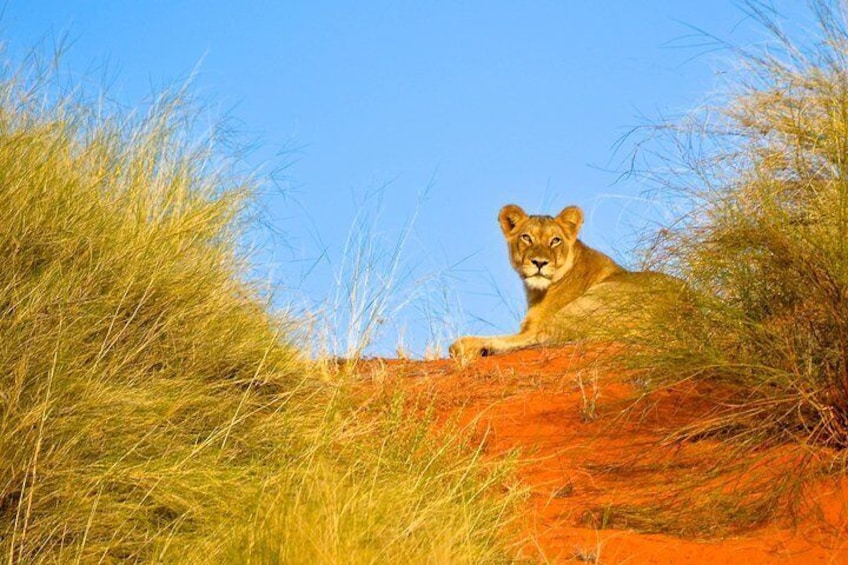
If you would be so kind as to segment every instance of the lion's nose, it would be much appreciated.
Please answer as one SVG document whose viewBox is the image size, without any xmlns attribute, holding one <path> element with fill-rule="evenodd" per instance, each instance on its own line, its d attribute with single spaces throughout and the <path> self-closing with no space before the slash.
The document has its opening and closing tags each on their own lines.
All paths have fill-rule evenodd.
<svg viewBox="0 0 848 565">
<path fill-rule="evenodd" d="M 546 265 L 550 262 L 544 259 L 531 259 L 531 262 L 540 270 Z"/>
</svg>

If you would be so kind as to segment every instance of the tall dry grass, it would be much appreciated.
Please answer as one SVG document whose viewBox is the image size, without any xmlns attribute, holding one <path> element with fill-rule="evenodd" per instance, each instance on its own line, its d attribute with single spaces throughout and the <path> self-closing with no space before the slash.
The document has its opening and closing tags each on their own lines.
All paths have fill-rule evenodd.
<svg viewBox="0 0 848 565">
<path fill-rule="evenodd" d="M 250 519 L 237 527 L 224 555 L 227 562 L 236 563 L 436 563 L 514 563 L 518 541 L 514 505 L 523 495 L 521 488 L 506 492 L 512 483 L 512 462 L 484 462 L 481 444 L 469 450 L 467 430 L 451 425 L 443 427 L 437 440 L 430 432 L 432 422 L 429 414 L 410 413 L 403 395 L 387 396 L 364 412 L 330 408 L 318 435 L 303 454 L 304 464 L 295 466 L 256 507 Z"/>
<path fill-rule="evenodd" d="M 694 291 L 690 305 L 663 319 L 661 340 L 631 351 L 631 365 L 641 369 L 648 382 L 661 385 L 688 380 L 723 381 L 722 395 L 700 421 L 676 432 L 675 439 L 694 440 L 712 437 L 727 440 L 730 456 L 716 463 L 725 470 L 747 465 L 746 487 L 730 500 L 727 493 L 684 505 L 687 509 L 700 508 L 715 521 L 722 518 L 755 526 L 784 507 L 774 498 L 803 492 L 798 483 L 815 472 L 844 472 L 848 442 L 848 26 L 844 4 L 822 0 L 810 3 L 818 32 L 796 39 L 783 31 L 779 16 L 757 1 L 745 5 L 770 33 L 769 43 L 737 52 L 740 60 L 728 92 L 714 104 L 679 121 L 660 124 L 637 147 L 634 173 L 651 183 L 668 202 L 686 211 L 651 237 L 647 263 L 683 277 Z M 763 482 L 750 465 L 769 446 L 803 445 L 803 456 L 782 459 L 793 461 L 789 473 Z"/>
<path fill-rule="evenodd" d="M 291 323 L 272 314 L 245 278 L 245 261 L 239 256 L 239 231 L 255 182 L 242 177 L 214 139 L 199 137 L 195 108 L 184 104 L 184 92 L 158 98 L 146 111 L 128 114 L 100 101 L 88 102 L 81 96 L 61 97 L 50 78 L 26 68 L 4 71 L 0 81 L 0 397 L 0 554 L 7 563 L 172 562 L 346 563 L 351 562 L 496 562 L 508 555 L 497 533 L 507 520 L 508 497 L 499 496 L 500 471 L 487 468 L 461 440 L 440 443 L 426 438 L 426 422 L 385 411 L 359 412 L 343 386 L 328 386 L 290 345 Z"/>
</svg>

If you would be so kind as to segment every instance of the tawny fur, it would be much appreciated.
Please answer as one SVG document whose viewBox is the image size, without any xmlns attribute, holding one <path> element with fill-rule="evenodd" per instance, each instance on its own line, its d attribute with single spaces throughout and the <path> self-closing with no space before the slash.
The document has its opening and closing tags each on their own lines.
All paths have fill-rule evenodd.
<svg viewBox="0 0 848 565">
<path fill-rule="evenodd" d="M 627 271 L 606 255 L 584 244 L 577 237 L 583 222 L 583 212 L 576 206 L 565 207 L 557 217 L 528 215 L 517 205 L 507 205 L 500 212 L 499 221 L 508 245 L 511 264 L 524 282 L 527 301 L 527 312 L 518 334 L 492 337 L 464 336 L 450 346 L 450 356 L 462 359 L 501 353 L 532 346 L 601 337 L 607 338 L 646 330 L 658 315 L 658 309 L 666 308 L 677 299 L 673 297 L 682 287 L 680 281 L 659 273 Z"/>
</svg>

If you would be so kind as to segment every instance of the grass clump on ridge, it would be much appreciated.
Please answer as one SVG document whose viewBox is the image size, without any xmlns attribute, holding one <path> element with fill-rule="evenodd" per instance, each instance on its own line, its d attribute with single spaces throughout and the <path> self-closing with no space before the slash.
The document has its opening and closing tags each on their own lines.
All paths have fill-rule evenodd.
<svg viewBox="0 0 848 565">
<path fill-rule="evenodd" d="M 743 52 L 734 89 L 725 100 L 677 123 L 662 124 L 645 146 L 656 152 L 647 158 L 647 176 L 671 202 L 683 206 L 687 212 L 658 233 L 650 251 L 649 261 L 685 279 L 698 296 L 693 308 L 680 311 L 664 320 L 665 339 L 654 348 L 634 352 L 630 362 L 643 369 L 649 381 L 663 385 L 688 379 L 722 381 L 722 397 L 716 399 L 714 410 L 676 435 L 678 439 L 724 438 L 732 454 L 716 464 L 725 469 L 745 467 L 747 487 L 728 493 L 683 505 L 690 516 L 694 507 L 715 523 L 720 514 L 733 522 L 755 525 L 787 508 L 774 499 L 788 493 L 794 507 L 804 489 L 798 486 L 804 478 L 823 471 L 844 473 L 848 443 L 848 30 L 843 3 L 820 1 L 811 3 L 819 31 L 803 46 L 783 32 L 775 15 L 758 2 L 747 3 L 748 9 L 771 32 L 772 42 L 766 47 Z M 759 453 L 789 471 L 764 482 L 751 465 Z M 764 448 L 782 446 L 777 455 Z M 733 510 L 721 512 L 720 504 Z"/>
<path fill-rule="evenodd" d="M 511 464 L 481 462 L 481 449 L 468 450 L 467 433 L 453 425 L 445 426 L 435 440 L 429 432 L 430 417 L 410 414 L 403 396 L 384 397 L 370 415 L 351 411 L 336 424 L 324 423 L 336 433 L 320 433 L 310 451 L 310 461 L 279 483 L 276 495 L 266 497 L 250 522 L 239 526 L 226 556 L 231 563 L 277 563 L 513 563 L 517 540 L 509 541 L 515 519 L 512 505 L 519 499 L 521 489 L 504 494 L 504 487 L 511 479 Z M 338 459 L 327 459 L 328 452 Z"/>
<path fill-rule="evenodd" d="M 146 115 L 133 117 L 75 100 L 54 101 L 49 79 L 26 80 L 26 70 L 0 77 L 0 386 L 0 555 L 9 562 L 349 562 L 350 556 L 391 563 L 397 555 L 410 562 L 491 562 L 503 558 L 503 545 L 496 537 L 509 501 L 491 494 L 498 475 L 483 468 L 471 453 L 427 440 L 381 450 L 374 428 L 392 420 L 387 412 L 358 415 L 344 393 L 323 384 L 288 343 L 292 327 L 271 315 L 244 278 L 245 266 L 238 256 L 238 225 L 254 185 L 239 178 L 211 143 L 193 143 L 194 125 L 179 95 L 158 100 Z M 390 432 L 397 438 L 423 436 L 426 424 L 407 420 Z"/>
</svg>

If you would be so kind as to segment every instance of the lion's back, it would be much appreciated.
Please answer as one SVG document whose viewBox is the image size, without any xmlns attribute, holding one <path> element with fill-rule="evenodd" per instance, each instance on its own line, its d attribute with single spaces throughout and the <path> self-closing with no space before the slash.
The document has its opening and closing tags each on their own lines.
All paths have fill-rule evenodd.
<svg viewBox="0 0 848 565">
<path fill-rule="evenodd" d="M 686 291 L 686 285 L 684 281 L 662 273 L 647 271 L 636 272 L 622 271 L 610 275 L 600 282 L 592 286 L 583 294 L 550 313 L 542 320 L 541 329 L 553 341 L 570 341 L 590 339 L 616 339 L 645 334 L 655 330 L 660 330 L 664 320 L 674 314 Z"/>
</svg>

